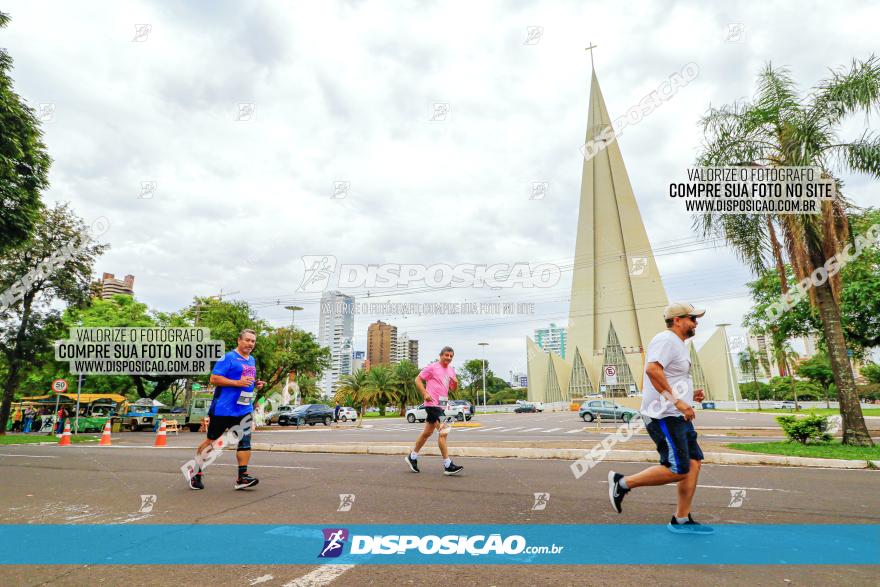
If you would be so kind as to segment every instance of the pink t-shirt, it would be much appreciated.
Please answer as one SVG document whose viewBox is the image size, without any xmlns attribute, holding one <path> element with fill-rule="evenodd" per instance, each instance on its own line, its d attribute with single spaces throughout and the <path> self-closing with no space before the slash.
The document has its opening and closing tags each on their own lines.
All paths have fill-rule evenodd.
<svg viewBox="0 0 880 587">
<path fill-rule="evenodd" d="M 455 371 L 451 364 L 445 368 L 438 361 L 423 368 L 418 377 L 426 382 L 426 390 L 431 399 L 425 402 L 424 406 L 440 406 L 439 397 L 448 397 L 449 383 L 455 376 Z"/>
</svg>

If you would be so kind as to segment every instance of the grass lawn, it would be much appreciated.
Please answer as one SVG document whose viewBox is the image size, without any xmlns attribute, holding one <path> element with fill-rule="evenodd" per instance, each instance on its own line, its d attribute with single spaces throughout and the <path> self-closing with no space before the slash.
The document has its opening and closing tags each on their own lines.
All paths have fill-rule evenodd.
<svg viewBox="0 0 880 587">
<path fill-rule="evenodd" d="M 860 460 L 880 460 L 880 444 L 872 447 L 865 447 L 845 446 L 836 441 L 827 443 L 812 443 L 804 445 L 796 442 L 735 443 L 726 446 L 739 450 L 769 454 L 806 457 Z"/>
<path fill-rule="evenodd" d="M 13 435 L 9 434 L 0 436 L 0 445 L 5 445 L 22 444 L 48 442 L 57 443 L 58 439 L 54 436 L 48 436 L 44 434 L 35 434 L 30 435 L 18 434 Z M 96 436 L 82 435 L 71 435 L 71 439 L 72 443 L 79 443 L 96 442 L 100 439 Z"/>
<path fill-rule="evenodd" d="M 385 416 L 380 416 L 379 412 L 368 412 L 364 414 L 364 419 L 371 418 L 400 418 L 399 414 L 397 412 L 391 413 L 387 411 Z"/>
</svg>

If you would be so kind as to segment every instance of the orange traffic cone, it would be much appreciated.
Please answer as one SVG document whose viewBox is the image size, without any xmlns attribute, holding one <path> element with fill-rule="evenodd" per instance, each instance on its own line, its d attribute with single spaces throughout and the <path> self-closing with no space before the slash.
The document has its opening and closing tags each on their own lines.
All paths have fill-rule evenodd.
<svg viewBox="0 0 880 587">
<path fill-rule="evenodd" d="M 107 419 L 99 444 L 103 446 L 111 446 L 111 424 L 110 419 Z"/>
<path fill-rule="evenodd" d="M 157 434 L 154 445 L 154 447 L 166 447 L 166 423 L 164 417 L 161 421 Z"/>
<path fill-rule="evenodd" d="M 66 418 L 62 436 L 58 444 L 60 446 L 71 446 L 71 439 L 70 420 Z"/>
</svg>

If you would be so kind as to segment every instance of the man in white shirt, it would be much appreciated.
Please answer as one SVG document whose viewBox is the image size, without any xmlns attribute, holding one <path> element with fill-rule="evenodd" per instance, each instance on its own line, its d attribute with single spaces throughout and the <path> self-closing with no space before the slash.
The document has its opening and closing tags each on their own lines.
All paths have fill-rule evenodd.
<svg viewBox="0 0 880 587">
<path fill-rule="evenodd" d="M 689 512 L 697 484 L 703 454 L 697 442 L 697 434 L 691 421 L 696 417 L 691 403 L 703 401 L 704 397 L 703 389 L 694 391 L 690 372 L 691 368 L 690 356 L 684 341 L 694 336 L 698 319 L 706 312 L 687 303 L 673 303 L 664 309 L 667 330 L 656 335 L 649 344 L 646 354 L 641 411 L 648 432 L 660 455 L 660 463 L 634 475 L 626 476 L 614 471 L 609 472 L 609 496 L 614 510 L 620 514 L 625 494 L 637 487 L 677 483 L 678 497 L 677 509 L 668 526 L 671 531 L 679 533 L 712 533 L 712 529 L 694 521 Z"/>
</svg>

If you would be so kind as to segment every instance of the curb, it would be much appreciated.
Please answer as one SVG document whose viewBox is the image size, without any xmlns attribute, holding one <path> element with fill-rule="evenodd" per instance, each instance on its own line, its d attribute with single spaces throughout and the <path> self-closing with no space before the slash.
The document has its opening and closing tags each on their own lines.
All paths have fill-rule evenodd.
<svg viewBox="0 0 880 587">
<path fill-rule="evenodd" d="M 852 469 L 880 468 L 880 461 L 811 458 L 777 455 L 726 453 L 710 453 L 704 453 L 704 463 L 728 465 L 758 465 Z M 591 451 L 583 449 L 492 447 L 449 447 L 449 455 L 460 457 L 511 458 L 577 460 L 590 456 Z M 411 446 L 389 445 L 379 445 L 285 444 L 253 443 L 252 450 L 259 451 L 308 453 L 400 455 L 410 454 Z M 615 450 L 607 453 L 603 460 L 615 461 L 657 463 L 657 451 Z M 424 447 L 422 454 L 439 457 L 439 449 L 435 447 Z"/>
</svg>

